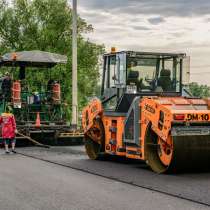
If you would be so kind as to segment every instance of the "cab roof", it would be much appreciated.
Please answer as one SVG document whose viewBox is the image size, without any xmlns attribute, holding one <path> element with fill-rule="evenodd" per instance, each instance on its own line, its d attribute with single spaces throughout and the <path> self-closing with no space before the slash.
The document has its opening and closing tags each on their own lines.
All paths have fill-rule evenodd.
<svg viewBox="0 0 210 210">
<path fill-rule="evenodd" d="M 131 57 L 135 57 L 152 58 L 162 58 L 179 57 L 186 57 L 186 54 L 184 53 L 170 53 L 154 52 L 148 52 L 132 51 L 120 51 L 116 52 L 112 52 L 104 54 L 104 56 L 109 56 L 118 54 L 123 53 L 125 53 Z"/>
</svg>

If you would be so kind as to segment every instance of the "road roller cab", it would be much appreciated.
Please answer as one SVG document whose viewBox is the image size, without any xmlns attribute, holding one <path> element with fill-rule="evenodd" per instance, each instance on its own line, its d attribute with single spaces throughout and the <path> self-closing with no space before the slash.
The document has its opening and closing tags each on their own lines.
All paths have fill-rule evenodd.
<svg viewBox="0 0 210 210">
<path fill-rule="evenodd" d="M 187 91 L 183 91 L 185 86 L 189 81 L 189 59 L 185 54 L 167 53 L 132 52 L 132 51 L 114 52 L 104 55 L 104 62 L 101 95 L 101 99 L 93 99 L 83 111 L 83 120 L 82 122 L 85 134 L 85 143 L 88 156 L 93 159 L 99 158 L 104 154 L 123 156 L 130 158 L 143 160 L 155 171 L 159 173 L 170 171 L 176 171 L 185 168 L 193 168 L 195 165 L 205 167 L 210 157 L 210 122 L 209 100 L 194 98 Z M 196 164 L 199 160 L 203 163 Z"/>
</svg>

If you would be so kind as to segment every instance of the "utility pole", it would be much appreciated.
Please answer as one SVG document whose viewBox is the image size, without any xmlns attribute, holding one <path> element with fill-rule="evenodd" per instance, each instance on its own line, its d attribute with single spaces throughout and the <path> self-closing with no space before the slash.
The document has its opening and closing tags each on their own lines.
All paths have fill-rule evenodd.
<svg viewBox="0 0 210 210">
<path fill-rule="evenodd" d="M 73 4 L 72 27 L 72 119 L 71 123 L 72 127 L 76 129 L 77 128 L 78 120 L 78 98 L 77 81 L 77 0 L 73 0 Z"/>
</svg>

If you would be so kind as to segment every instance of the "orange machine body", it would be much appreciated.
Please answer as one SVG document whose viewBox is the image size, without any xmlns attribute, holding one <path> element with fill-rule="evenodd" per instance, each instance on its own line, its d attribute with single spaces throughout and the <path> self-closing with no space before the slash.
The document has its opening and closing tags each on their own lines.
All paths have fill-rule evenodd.
<svg viewBox="0 0 210 210">
<path fill-rule="evenodd" d="M 127 158 L 135 159 L 145 161 L 156 173 L 175 172 L 184 169 L 200 168 L 204 169 L 209 168 L 210 150 L 210 100 L 193 97 L 187 88 L 186 83 L 189 77 L 189 65 L 185 65 L 189 60 L 185 54 L 179 54 L 124 51 L 116 52 L 113 49 L 112 52 L 104 55 L 103 73 L 101 87 L 101 100 L 97 99 L 92 100 L 89 105 L 84 108 L 82 117 L 86 152 L 90 159 L 97 159 L 104 158 L 109 155 L 123 156 Z"/>
<path fill-rule="evenodd" d="M 96 99 L 91 102 L 88 106 L 84 108 L 83 113 L 83 127 L 85 135 L 90 135 L 90 130 L 92 133 L 90 138 L 94 140 L 99 143 L 102 139 L 94 137 L 94 130 L 97 126 L 93 127 L 95 119 L 100 118 L 103 124 L 104 128 L 105 137 L 104 152 L 110 155 L 127 156 L 125 157 L 135 159 L 147 160 L 145 148 L 146 148 L 146 137 L 149 125 L 161 140 L 162 144 L 168 145 L 172 144 L 171 139 L 171 128 L 174 123 L 185 125 L 189 125 L 193 123 L 197 123 L 210 122 L 210 118 L 209 101 L 202 99 L 190 99 L 182 97 L 154 97 L 146 97 L 142 98 L 139 102 L 139 107 L 140 113 L 138 126 L 140 131 L 139 140 L 139 146 L 126 145 L 123 141 L 123 137 L 125 126 L 125 122 L 126 116 L 118 114 L 119 115 L 113 116 L 109 115 L 109 113 L 104 112 L 103 107 L 100 100 Z M 168 157 L 166 155 L 166 162 Z"/>
<path fill-rule="evenodd" d="M 103 116 L 103 122 L 105 130 L 105 151 L 107 154 L 114 155 L 124 156 L 126 155 L 125 148 L 123 144 L 123 140 L 124 122 L 125 117 L 123 116 L 117 116 L 113 117 L 113 116 L 112 116 L 107 115 Z"/>
</svg>

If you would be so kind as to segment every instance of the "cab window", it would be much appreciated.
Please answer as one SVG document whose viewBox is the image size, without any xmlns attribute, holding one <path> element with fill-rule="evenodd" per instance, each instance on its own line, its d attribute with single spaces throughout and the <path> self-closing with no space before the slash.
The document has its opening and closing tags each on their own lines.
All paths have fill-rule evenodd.
<svg viewBox="0 0 210 210">
<path fill-rule="evenodd" d="M 105 103 L 104 101 L 104 106 L 105 110 L 114 110 L 116 106 L 117 102 L 116 87 L 115 83 L 116 79 L 116 73 L 117 69 L 116 65 L 116 55 L 109 55 L 104 57 L 104 65 L 103 74 L 102 87 L 101 94 L 105 100 L 108 99 Z"/>
<path fill-rule="evenodd" d="M 139 92 L 180 92 L 180 86 L 181 88 L 180 79 L 181 81 L 180 74 L 182 64 L 181 59 L 164 57 L 165 58 L 151 58 L 133 57 L 129 57 L 128 59 L 127 70 L 127 85 L 131 86 L 135 86 L 136 91 Z"/>
<path fill-rule="evenodd" d="M 107 56 L 105 57 L 104 58 L 104 68 L 103 72 L 104 70 L 103 77 L 103 90 L 107 89 L 108 88 L 115 87 L 115 80 L 116 64 L 116 56 Z"/>
<path fill-rule="evenodd" d="M 116 56 L 110 56 L 109 59 L 109 64 L 108 68 L 109 72 L 109 87 L 115 87 L 115 83 L 116 71 Z"/>
<path fill-rule="evenodd" d="M 161 66 L 158 77 L 157 86 L 159 88 L 163 90 L 161 91 L 168 92 L 179 92 L 180 90 L 180 69 L 181 61 L 174 58 L 172 59 L 162 59 L 161 62 Z"/>
<path fill-rule="evenodd" d="M 157 59 L 150 59 L 130 58 L 129 60 L 128 58 L 127 75 L 127 85 L 136 85 L 137 89 L 137 91 L 151 91 L 153 88 L 153 81 L 155 80 L 156 72 Z"/>
</svg>

